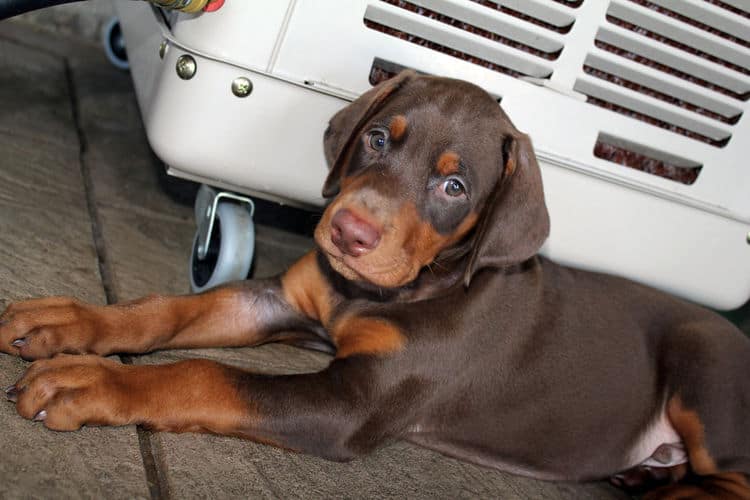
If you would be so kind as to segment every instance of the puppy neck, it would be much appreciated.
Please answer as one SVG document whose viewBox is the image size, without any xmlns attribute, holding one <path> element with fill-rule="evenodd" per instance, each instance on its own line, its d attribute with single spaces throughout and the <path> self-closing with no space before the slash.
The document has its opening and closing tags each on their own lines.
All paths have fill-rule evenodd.
<svg viewBox="0 0 750 500">
<path fill-rule="evenodd" d="M 465 269 L 461 263 L 466 259 L 437 259 L 428 266 L 423 267 L 414 280 L 402 286 L 389 288 L 378 286 L 366 281 L 356 281 L 347 279 L 332 268 L 322 251 L 317 251 L 317 263 L 323 275 L 327 278 L 333 289 L 337 293 L 345 300 L 365 300 L 373 302 L 409 302 L 428 299 L 439 295 L 443 292 L 455 286 L 460 286 Z"/>
</svg>

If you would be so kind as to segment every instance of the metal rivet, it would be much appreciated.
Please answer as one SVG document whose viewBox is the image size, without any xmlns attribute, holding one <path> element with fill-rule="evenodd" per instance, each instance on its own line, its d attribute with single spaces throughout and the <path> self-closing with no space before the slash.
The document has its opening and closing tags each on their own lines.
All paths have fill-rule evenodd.
<svg viewBox="0 0 750 500">
<path fill-rule="evenodd" d="M 177 59 L 176 66 L 176 70 L 178 75 L 181 79 L 186 80 L 190 79 L 194 76 L 197 67 L 195 59 L 189 55 L 182 55 Z"/>
<path fill-rule="evenodd" d="M 244 77 L 237 77 L 232 83 L 231 88 L 234 95 L 238 97 L 246 97 L 252 92 L 253 88 L 253 84 L 248 78 Z"/>
<path fill-rule="evenodd" d="M 748 232 L 748 234 L 746 236 L 746 240 L 749 245 L 750 243 L 750 232 Z"/>
<path fill-rule="evenodd" d="M 160 59 L 164 59 L 168 49 L 168 44 L 167 40 L 163 40 L 160 44 L 159 49 L 159 55 Z"/>
</svg>

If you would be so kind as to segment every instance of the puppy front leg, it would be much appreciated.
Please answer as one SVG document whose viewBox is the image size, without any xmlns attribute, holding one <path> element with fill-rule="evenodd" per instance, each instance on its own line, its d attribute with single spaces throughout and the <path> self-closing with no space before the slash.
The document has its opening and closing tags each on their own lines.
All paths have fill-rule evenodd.
<svg viewBox="0 0 750 500">
<path fill-rule="evenodd" d="M 315 252 L 310 252 L 291 267 L 284 275 L 272 279 L 237 282 L 197 295 L 175 296 L 150 296 L 135 301 L 105 306 L 87 304 L 70 297 L 54 297 L 28 300 L 10 304 L 0 316 L 0 352 L 17 355 L 30 360 L 50 357 L 58 353 L 106 355 L 116 353 L 141 353 L 159 349 L 237 346 L 250 346 L 276 340 L 298 340 L 302 343 L 326 350 L 333 350 L 321 322 L 328 317 L 332 304 L 331 292 L 318 267 Z"/>
<path fill-rule="evenodd" d="M 85 425 L 116 425 L 139 424 L 155 430 L 178 432 L 193 431 L 235 436 L 336 460 L 345 460 L 370 449 L 390 432 L 383 425 L 391 425 L 394 419 L 375 419 L 372 412 L 385 411 L 378 403 L 381 384 L 374 385 L 359 363 L 339 359 L 322 372 L 302 375 L 266 376 L 255 374 L 207 360 L 189 360 L 166 365 L 134 366 L 95 356 L 61 356 L 35 362 L 18 382 L 6 391 L 7 398 L 16 402 L 18 412 L 26 418 L 41 421 L 50 429 L 70 431 Z"/>
<path fill-rule="evenodd" d="M 282 329 L 322 334 L 320 326 L 291 307 L 284 298 L 279 279 L 258 281 L 238 282 L 197 295 L 177 296 L 151 296 L 130 302 L 106 306 L 88 304 L 66 297 L 35 299 L 11 304 L 0 317 L 0 351 L 21 356 L 25 359 L 37 359 L 50 357 L 58 353 L 107 355 L 114 353 L 140 353 L 160 349 L 255 345 L 268 341 Z"/>
</svg>

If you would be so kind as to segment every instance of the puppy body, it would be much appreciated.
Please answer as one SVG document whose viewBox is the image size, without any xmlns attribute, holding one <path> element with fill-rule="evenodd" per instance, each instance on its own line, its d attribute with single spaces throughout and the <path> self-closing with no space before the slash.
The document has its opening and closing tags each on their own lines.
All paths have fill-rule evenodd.
<svg viewBox="0 0 750 500">
<path fill-rule="evenodd" d="M 324 144 L 331 171 L 322 192 L 332 199 L 315 232 L 317 248 L 276 279 L 232 284 L 197 296 L 153 297 L 122 305 L 98 307 L 59 297 L 12 304 L 0 319 L 0 350 L 32 359 L 67 353 L 143 352 L 163 348 L 250 345 L 280 341 L 332 351 L 336 356 L 327 369 L 315 374 L 267 377 L 204 361 L 190 361 L 158 367 L 128 367 L 94 356 L 64 356 L 38 362 L 6 393 L 23 416 L 43 421 L 50 429 L 73 430 L 87 423 L 121 425 L 136 422 L 156 429 L 230 434 L 342 461 L 367 452 L 387 439 L 402 438 L 470 461 L 543 479 L 587 480 L 614 476 L 619 484 L 683 481 L 655 491 L 657 497 L 716 495 L 720 498 L 750 498 L 750 432 L 750 341 L 732 325 L 711 312 L 624 279 L 567 268 L 535 255 L 550 230 L 540 174 L 529 139 L 518 131 L 489 95 L 469 83 L 404 73 L 371 90 L 332 118 Z"/>
</svg>

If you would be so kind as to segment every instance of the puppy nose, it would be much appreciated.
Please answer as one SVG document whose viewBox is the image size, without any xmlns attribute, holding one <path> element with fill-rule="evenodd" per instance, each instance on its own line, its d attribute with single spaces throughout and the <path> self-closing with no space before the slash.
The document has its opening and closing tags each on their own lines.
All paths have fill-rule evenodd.
<svg viewBox="0 0 750 500">
<path fill-rule="evenodd" d="M 340 209 L 334 215 L 331 222 L 331 241 L 344 253 L 356 257 L 366 254 L 376 248 L 380 240 L 381 236 L 380 231 L 365 221 L 361 219 L 347 209 Z"/>
</svg>

